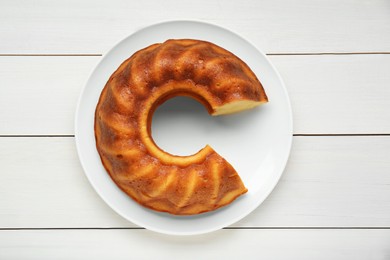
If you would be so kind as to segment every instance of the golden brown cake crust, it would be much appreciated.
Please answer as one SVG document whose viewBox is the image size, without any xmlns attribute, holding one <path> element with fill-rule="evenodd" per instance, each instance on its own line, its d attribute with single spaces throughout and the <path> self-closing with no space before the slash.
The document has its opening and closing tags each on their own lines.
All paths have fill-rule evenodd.
<svg viewBox="0 0 390 260">
<path fill-rule="evenodd" d="M 197 214 L 213 210 L 230 203 L 239 196 L 248 192 L 237 173 L 229 163 L 208 146 L 192 156 L 175 156 L 165 152 L 156 146 L 151 137 L 151 120 L 153 113 L 158 106 L 168 99 L 180 95 L 191 96 L 206 106 L 211 115 L 220 107 L 238 101 L 247 100 L 262 103 L 269 101 L 260 82 L 247 65 L 233 54 L 211 43 L 203 41 L 185 39 L 183 40 L 169 40 L 161 44 L 154 44 L 137 52 L 124 62 L 120 66 L 111 76 L 101 94 L 95 113 L 95 134 L 97 149 L 105 168 L 115 183 L 127 194 L 142 205 L 155 210 L 180 215 Z"/>
</svg>

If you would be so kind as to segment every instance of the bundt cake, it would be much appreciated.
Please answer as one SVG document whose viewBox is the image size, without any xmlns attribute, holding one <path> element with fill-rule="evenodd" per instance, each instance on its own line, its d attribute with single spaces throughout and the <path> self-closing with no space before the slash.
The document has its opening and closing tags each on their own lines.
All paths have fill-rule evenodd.
<svg viewBox="0 0 390 260">
<path fill-rule="evenodd" d="M 151 119 L 156 108 L 168 99 L 177 96 L 189 96 L 202 103 L 211 115 L 229 114 L 254 107 L 268 101 L 267 97 L 261 84 L 255 75 L 247 65 L 232 53 L 210 42 L 187 39 L 180 40 L 168 40 L 163 43 L 155 44 L 138 51 L 120 65 L 118 69 L 111 75 L 102 92 L 95 113 L 95 135 L 97 149 L 105 168 L 118 187 L 140 204 L 152 209 L 177 215 L 190 215 L 211 211 L 228 204 L 247 191 L 238 174 L 231 165 L 208 145 L 192 156 L 177 156 L 169 154 L 157 147 L 151 136 Z"/>
</svg>

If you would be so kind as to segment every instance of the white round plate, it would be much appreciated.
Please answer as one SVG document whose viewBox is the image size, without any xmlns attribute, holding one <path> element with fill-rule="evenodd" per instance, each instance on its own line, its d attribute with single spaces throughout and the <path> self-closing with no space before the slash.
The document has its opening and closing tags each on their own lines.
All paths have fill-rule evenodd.
<svg viewBox="0 0 390 260">
<path fill-rule="evenodd" d="M 190 235 L 211 232 L 233 224 L 246 216 L 262 203 L 274 188 L 281 176 L 289 155 L 292 138 L 292 115 L 289 99 L 281 77 L 264 54 L 243 38 L 226 29 L 207 23 L 191 21 L 172 21 L 153 25 L 137 31 L 117 44 L 103 57 L 90 76 L 80 96 L 75 121 L 75 133 L 77 149 L 82 166 L 91 184 L 104 201 L 119 214 L 135 224 L 160 233 L 179 235 Z M 187 99 L 177 98 L 158 109 L 153 121 L 153 136 L 159 146 L 171 153 L 183 155 L 194 153 L 208 143 L 236 169 L 248 189 L 248 193 L 240 197 L 231 204 L 216 211 L 193 216 L 174 216 L 169 214 L 156 212 L 140 206 L 118 188 L 105 171 L 96 148 L 94 133 L 94 113 L 100 94 L 108 79 L 121 63 L 136 51 L 154 43 L 163 42 L 168 39 L 179 39 L 188 38 L 210 41 L 232 52 L 248 64 L 262 83 L 269 98 L 269 103 L 248 111 L 232 115 L 213 117 L 207 116 L 203 107 Z"/>
</svg>

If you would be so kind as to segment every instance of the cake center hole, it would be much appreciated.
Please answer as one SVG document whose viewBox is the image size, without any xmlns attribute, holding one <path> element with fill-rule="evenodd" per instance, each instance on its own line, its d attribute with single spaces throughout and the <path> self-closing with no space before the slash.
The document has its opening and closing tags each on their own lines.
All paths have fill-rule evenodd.
<svg viewBox="0 0 390 260">
<path fill-rule="evenodd" d="M 192 98 L 179 96 L 168 100 L 156 109 L 152 119 L 151 134 L 156 145 L 165 151 L 173 155 L 187 156 L 195 154 L 204 147 L 208 143 L 207 138 L 213 118 L 208 113 L 206 108 L 200 103 Z"/>
</svg>

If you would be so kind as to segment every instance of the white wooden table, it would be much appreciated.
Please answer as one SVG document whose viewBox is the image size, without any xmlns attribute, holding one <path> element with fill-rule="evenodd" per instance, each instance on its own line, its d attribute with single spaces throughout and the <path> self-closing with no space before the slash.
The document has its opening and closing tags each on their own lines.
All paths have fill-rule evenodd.
<svg viewBox="0 0 390 260">
<path fill-rule="evenodd" d="M 353 0 L 235 1 L 212 1 L 208 0 L 188 1 L 171 0 L 159 1 L 9 1 L 0 1 L 0 259 L 176 259 L 359 259 L 390 259 L 390 4 L 388 0 L 357 1 Z M 215 23 L 239 33 L 267 53 L 285 81 L 291 99 L 294 117 L 294 137 L 290 159 L 282 178 L 274 191 L 264 203 L 250 215 L 234 225 L 210 234 L 188 237 L 177 237 L 158 234 L 136 226 L 120 217 L 100 199 L 87 180 L 80 166 L 75 148 L 73 122 L 78 96 L 90 72 L 108 49 L 120 39 L 145 26 L 167 19 L 194 19 Z"/>
</svg>

